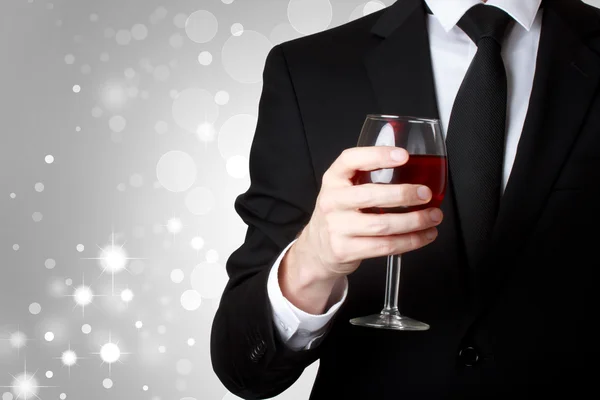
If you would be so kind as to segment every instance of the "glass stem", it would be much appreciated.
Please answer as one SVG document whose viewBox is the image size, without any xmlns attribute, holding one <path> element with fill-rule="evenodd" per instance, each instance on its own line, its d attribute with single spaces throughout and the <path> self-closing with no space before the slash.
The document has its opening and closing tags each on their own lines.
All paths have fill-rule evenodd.
<svg viewBox="0 0 600 400">
<path fill-rule="evenodd" d="M 401 255 L 389 255 L 387 258 L 387 265 L 386 286 L 384 307 L 381 312 L 382 314 L 389 315 L 395 315 L 400 316 L 398 305 L 399 285 L 400 279 Z"/>
</svg>

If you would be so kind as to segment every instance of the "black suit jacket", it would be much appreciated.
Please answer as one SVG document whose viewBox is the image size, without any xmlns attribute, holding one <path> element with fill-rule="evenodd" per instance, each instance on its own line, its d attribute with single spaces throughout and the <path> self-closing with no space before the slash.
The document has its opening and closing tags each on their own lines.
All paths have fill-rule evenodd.
<svg viewBox="0 0 600 400">
<path fill-rule="evenodd" d="M 600 211 L 596 204 L 600 191 L 600 12 L 578 0 L 546 0 L 543 4 L 543 23 L 532 95 L 514 163 L 501 203 L 491 249 L 479 266 L 467 267 L 458 219 L 454 209 L 452 183 L 442 205 L 445 215 L 435 243 L 404 255 L 399 303 L 402 312 L 432 325 L 427 332 L 399 332 L 352 326 L 348 319 L 380 311 L 383 305 L 386 257 L 364 260 L 358 270 L 349 276 L 349 296 L 331 322 L 330 329 L 316 348 L 298 352 L 288 349 L 276 333 L 266 287 L 270 267 L 285 246 L 299 234 L 311 217 L 324 173 L 344 149 L 355 146 L 366 114 L 373 113 L 438 117 L 423 1 L 399 0 L 392 6 L 341 26 L 275 46 L 266 59 L 256 132 L 250 154 L 251 187 L 236 199 L 235 209 L 248 226 L 245 242 L 226 261 L 230 279 L 213 322 L 211 338 L 211 354 L 214 371 L 231 392 L 246 399 L 271 398 L 288 388 L 314 360 L 321 362 L 310 399 L 409 399 L 523 397 L 568 390 L 570 394 L 590 388 L 598 395 L 596 380 L 600 374 L 600 342 L 597 318 L 600 313 Z"/>
</svg>

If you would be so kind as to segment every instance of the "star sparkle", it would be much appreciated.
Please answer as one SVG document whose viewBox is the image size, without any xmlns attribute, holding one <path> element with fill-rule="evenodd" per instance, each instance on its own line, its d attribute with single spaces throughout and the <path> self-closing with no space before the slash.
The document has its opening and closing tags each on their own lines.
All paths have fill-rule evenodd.
<svg viewBox="0 0 600 400">
<path fill-rule="evenodd" d="M 57 386 L 51 386 L 39 385 L 35 376 L 37 372 L 31 373 L 27 371 L 27 364 L 25 359 L 25 363 L 23 372 L 15 376 L 9 373 L 13 380 L 10 386 L 0 386 L 3 388 L 9 388 L 15 396 L 15 400 L 23 399 L 24 400 L 32 399 L 34 397 L 40 400 L 42 399 L 38 395 L 41 388 L 46 388 L 55 387 Z"/>
<path fill-rule="evenodd" d="M 107 362 L 109 369 L 109 377 L 111 374 L 111 368 L 112 364 L 116 362 L 123 363 L 121 360 L 121 356 L 125 354 L 130 354 L 132 353 L 122 352 L 118 345 L 118 341 L 113 343 L 112 340 L 111 334 L 109 331 L 109 337 L 108 342 L 102 345 L 99 352 L 90 353 L 99 355 L 102 360 L 101 366 L 102 365 Z"/>
<path fill-rule="evenodd" d="M 102 268 L 102 274 L 107 271 L 111 273 L 111 287 L 112 295 L 114 295 L 114 274 L 120 272 L 121 270 L 125 270 L 131 273 L 126 267 L 129 260 L 147 259 L 145 258 L 140 258 L 128 257 L 127 253 L 123 247 L 125 242 L 119 246 L 115 246 L 114 233 L 113 229 L 112 235 L 111 244 L 102 248 L 98 246 L 100 250 L 100 257 L 81 258 L 84 259 L 91 259 L 100 260 L 100 264 Z"/>
</svg>

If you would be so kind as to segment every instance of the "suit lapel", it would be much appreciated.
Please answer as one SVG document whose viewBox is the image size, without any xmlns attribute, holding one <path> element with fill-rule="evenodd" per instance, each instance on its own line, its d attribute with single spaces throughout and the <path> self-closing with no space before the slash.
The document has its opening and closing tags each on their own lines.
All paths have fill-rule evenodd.
<svg viewBox="0 0 600 400">
<path fill-rule="evenodd" d="M 384 12 L 373 27 L 371 32 L 383 39 L 365 54 L 364 62 L 378 105 L 378 113 L 412 116 L 427 118 L 438 118 L 438 114 L 426 23 L 426 15 L 422 0 L 398 0 Z"/>
<path fill-rule="evenodd" d="M 552 188 L 587 115 L 589 107 L 600 82 L 600 56 L 589 48 L 584 39 L 592 32 L 600 30 L 600 20 L 578 1 L 551 1 L 545 0 L 541 36 L 538 51 L 535 77 L 527 114 L 512 170 L 500 204 L 499 212 L 493 234 L 489 265 L 495 264 L 495 268 L 479 268 L 477 272 L 482 280 L 481 292 L 491 296 L 493 292 L 492 288 L 497 288 L 507 279 L 510 272 L 510 259 L 516 255 L 526 241 L 541 213 Z"/>
</svg>

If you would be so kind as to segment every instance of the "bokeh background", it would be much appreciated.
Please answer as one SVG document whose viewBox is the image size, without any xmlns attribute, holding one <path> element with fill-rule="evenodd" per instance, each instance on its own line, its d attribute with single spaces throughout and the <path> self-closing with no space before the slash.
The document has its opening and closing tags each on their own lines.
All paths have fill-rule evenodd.
<svg viewBox="0 0 600 400">
<path fill-rule="evenodd" d="M 311 0 L 2 0 L 0 7 L 0 217 L 0 400 L 31 399 L 234 400 L 212 371 L 209 352 L 210 326 L 226 281 L 225 261 L 242 242 L 247 228 L 233 209 L 234 199 L 249 187 L 248 156 L 256 125 L 265 56 L 278 43 L 344 24 L 390 5 L 395 1 Z M 319 365 L 316 361 L 280 399 L 307 399 Z M 600 7 L 600 0 L 587 1 Z"/>
</svg>

